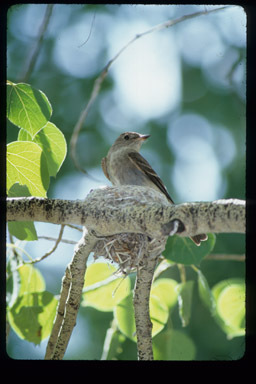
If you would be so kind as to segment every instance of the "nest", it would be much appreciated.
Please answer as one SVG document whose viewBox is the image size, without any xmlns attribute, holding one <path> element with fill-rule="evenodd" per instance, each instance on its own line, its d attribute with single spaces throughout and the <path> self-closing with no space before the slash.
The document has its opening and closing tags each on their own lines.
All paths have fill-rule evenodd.
<svg viewBox="0 0 256 384">
<path fill-rule="evenodd" d="M 110 261 L 117 263 L 119 267 L 118 272 L 125 274 L 131 273 L 144 265 L 145 260 L 152 255 L 160 255 L 165 247 L 166 238 L 152 239 L 145 235 L 137 233 L 124 233 L 102 238 L 97 242 L 93 250 L 95 260 L 101 256 Z"/>
</svg>

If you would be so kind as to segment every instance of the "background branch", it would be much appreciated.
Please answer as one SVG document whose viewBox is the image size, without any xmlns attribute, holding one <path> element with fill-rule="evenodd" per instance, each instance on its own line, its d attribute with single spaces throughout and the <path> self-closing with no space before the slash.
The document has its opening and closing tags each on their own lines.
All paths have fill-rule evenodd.
<svg viewBox="0 0 256 384">
<path fill-rule="evenodd" d="M 245 254 L 210 254 L 206 256 L 205 259 L 208 260 L 231 261 L 245 261 Z"/>
<path fill-rule="evenodd" d="M 131 45 L 137 40 L 147 35 L 173 26 L 186 20 L 205 15 L 227 8 L 229 6 L 226 6 L 215 9 L 202 11 L 187 15 L 181 17 L 174 20 L 169 20 L 163 23 L 157 25 L 144 32 L 137 34 L 121 48 L 115 56 L 108 62 L 94 82 L 93 88 L 88 102 L 82 111 L 76 124 L 73 131 L 70 142 L 70 154 L 76 168 L 82 172 L 87 173 L 80 165 L 77 157 L 76 148 L 77 141 L 81 130 L 89 111 L 98 95 L 100 91 L 103 82 L 108 73 L 111 66 L 127 48 Z"/>
<path fill-rule="evenodd" d="M 47 4 L 46 9 L 43 21 L 40 27 L 38 35 L 37 40 L 34 47 L 31 51 L 29 60 L 24 69 L 20 79 L 21 82 L 27 82 L 33 70 L 40 52 L 42 41 L 43 43 L 44 35 L 45 33 L 51 17 L 54 4 Z"/>
<path fill-rule="evenodd" d="M 61 226 L 59 234 L 57 239 L 55 239 L 55 243 L 53 247 L 47 252 L 42 256 L 40 257 L 26 262 L 26 264 L 33 264 L 41 261 L 51 255 L 57 248 L 59 244 L 62 240 L 62 238 L 65 226 L 61 224 Z"/>
</svg>

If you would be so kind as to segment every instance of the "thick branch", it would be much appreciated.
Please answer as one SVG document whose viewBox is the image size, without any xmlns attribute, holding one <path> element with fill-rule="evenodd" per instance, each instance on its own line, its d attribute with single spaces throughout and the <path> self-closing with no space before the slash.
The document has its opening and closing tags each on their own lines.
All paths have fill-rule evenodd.
<svg viewBox="0 0 256 384">
<path fill-rule="evenodd" d="M 77 224 L 86 226 L 89 230 L 94 230 L 97 235 L 107 236 L 119 233 L 143 233 L 155 238 L 162 236 L 168 236 L 173 229 L 175 220 L 179 220 L 178 233 L 182 236 L 191 236 L 202 233 L 245 233 L 245 201 L 236 199 L 220 200 L 211 202 L 187 203 L 176 205 L 170 205 L 163 195 L 149 188 L 134 186 L 124 186 L 120 187 L 110 187 L 93 190 L 84 201 L 77 200 L 73 201 L 32 197 L 18 198 L 7 198 L 7 221 L 39 221 L 60 224 Z"/>
</svg>

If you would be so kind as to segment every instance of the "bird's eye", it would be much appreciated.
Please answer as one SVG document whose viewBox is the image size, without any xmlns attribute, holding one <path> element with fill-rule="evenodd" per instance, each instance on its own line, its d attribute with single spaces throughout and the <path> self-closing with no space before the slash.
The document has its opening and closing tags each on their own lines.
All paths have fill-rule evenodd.
<svg viewBox="0 0 256 384">
<path fill-rule="evenodd" d="M 129 135 L 125 135 L 124 138 L 125 140 L 129 140 Z"/>
</svg>

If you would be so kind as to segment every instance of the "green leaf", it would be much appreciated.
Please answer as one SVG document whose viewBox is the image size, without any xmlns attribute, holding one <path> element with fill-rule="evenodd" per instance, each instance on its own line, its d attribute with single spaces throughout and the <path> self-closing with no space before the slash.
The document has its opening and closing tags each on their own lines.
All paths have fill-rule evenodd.
<svg viewBox="0 0 256 384">
<path fill-rule="evenodd" d="M 40 344 L 40 342 L 49 336 L 51 331 L 56 312 L 57 305 L 57 301 L 51 293 L 46 291 L 42 292 L 27 293 L 19 297 L 8 313 L 8 319 L 11 327 L 19 337 L 35 344 Z"/>
<path fill-rule="evenodd" d="M 215 315 L 216 309 L 215 301 L 211 290 L 210 289 L 207 281 L 205 277 L 201 271 L 199 270 L 197 270 L 198 278 L 198 284 L 199 296 L 204 305 L 207 307 L 212 315 Z"/>
<path fill-rule="evenodd" d="M 44 279 L 39 270 L 32 265 L 27 264 L 20 266 L 17 270 L 17 262 L 15 263 L 16 260 L 11 260 L 11 264 L 9 264 L 9 269 L 14 266 L 15 270 L 9 270 L 10 279 L 13 287 L 9 287 L 9 291 L 12 291 L 12 296 L 17 297 L 27 293 L 37 292 L 41 292 L 45 290 L 45 283 Z M 12 307 L 15 302 L 12 297 L 8 307 Z M 18 274 L 18 276 L 15 275 Z"/>
<path fill-rule="evenodd" d="M 36 230 L 33 222 L 23 221 L 25 222 L 8 222 L 8 229 L 11 234 L 20 240 L 33 241 L 38 239 L 37 236 Z M 8 192 L 8 197 L 24 197 L 31 196 L 28 189 L 26 185 L 19 185 L 19 183 L 14 183 Z"/>
<path fill-rule="evenodd" d="M 41 273 L 38 269 L 31 265 L 22 265 L 18 270 L 21 279 L 20 286 L 19 296 L 22 296 L 23 294 L 35 292 L 41 292 L 45 290 L 45 282 L 43 277 Z"/>
<path fill-rule="evenodd" d="M 19 273 L 17 268 L 18 264 L 18 258 L 12 252 L 7 263 L 6 278 L 6 298 L 7 308 L 9 307 L 10 308 L 14 304 L 16 300 L 19 295 L 21 281 Z"/>
<path fill-rule="evenodd" d="M 122 353 L 123 349 L 122 345 L 126 339 L 124 335 L 118 330 L 111 327 L 107 330 L 106 334 L 105 343 L 104 341 L 103 351 L 102 355 L 101 360 L 112 360 L 116 359 L 119 354 Z"/>
<path fill-rule="evenodd" d="M 18 140 L 21 141 L 32 141 L 38 144 L 42 149 L 47 161 L 48 167 L 49 175 L 55 177 L 61 166 L 66 156 L 67 150 L 67 146 L 65 138 L 62 132 L 52 123 L 48 122 L 33 138 L 26 130 L 22 129 L 19 131 Z"/>
<path fill-rule="evenodd" d="M 170 329 L 165 331 L 158 335 L 153 339 L 153 351 L 155 360 L 177 360 L 181 361 L 188 360 L 194 360 L 196 355 L 196 348 L 194 343 L 192 339 L 184 333 L 180 331 Z"/>
<path fill-rule="evenodd" d="M 228 336 L 228 338 L 232 338 L 238 336 L 245 335 L 245 285 L 244 280 L 240 279 L 228 279 L 220 282 L 213 287 L 212 290 L 213 295 L 216 301 L 216 319 L 219 324 L 223 330 Z"/>
<path fill-rule="evenodd" d="M 27 84 L 23 83 L 16 84 L 8 81 L 7 84 L 7 116 L 10 121 L 14 124 L 21 128 L 25 129 L 33 138 L 37 133 L 49 120 L 51 116 L 52 112 L 52 108 L 50 103 L 45 94 L 41 91 L 34 88 Z"/>
<path fill-rule="evenodd" d="M 160 278 L 162 279 L 157 279 L 153 284 L 151 290 L 151 295 L 158 297 L 158 298 L 162 304 L 166 305 L 169 309 L 173 307 L 174 307 L 177 302 L 178 295 L 177 288 L 179 286 L 178 282 L 172 279 L 168 278 Z"/>
<path fill-rule="evenodd" d="M 130 293 L 131 286 L 130 285 L 130 280 L 128 276 L 125 278 L 115 278 L 114 273 L 117 271 L 115 267 L 106 263 L 96 263 L 89 266 L 86 271 L 84 288 L 82 298 L 82 306 L 91 306 L 101 311 L 112 311 L 117 303 Z"/>
<path fill-rule="evenodd" d="M 182 326 L 184 327 L 188 325 L 190 320 L 191 314 L 192 302 L 192 298 L 194 283 L 194 281 L 188 281 L 180 284 L 179 289 L 178 301 L 179 307 L 179 315 L 182 322 Z"/>
<path fill-rule="evenodd" d="M 118 327 L 123 334 L 133 341 L 136 341 L 136 330 L 134 313 L 133 302 L 133 294 L 132 292 L 118 303 L 114 310 L 114 317 L 117 323 Z M 150 298 L 150 313 L 151 321 L 153 326 L 152 331 L 152 337 L 158 334 L 164 327 L 168 319 L 169 313 L 167 306 L 160 302 L 159 297 L 151 295 Z"/>
<path fill-rule="evenodd" d="M 127 296 L 121 301 L 120 301 L 114 309 L 114 317 L 120 331 L 127 337 L 133 341 L 136 341 L 136 335 L 135 337 L 136 329 L 133 305 L 133 296 L 132 292 Z"/>
<path fill-rule="evenodd" d="M 159 332 L 161 332 L 168 320 L 169 315 L 169 311 L 167 306 L 163 303 L 162 303 L 158 297 L 153 295 L 150 295 L 150 316 L 153 327 L 152 328 L 152 337 L 156 336 Z"/>
<path fill-rule="evenodd" d="M 184 238 L 176 235 L 168 238 L 165 250 L 162 254 L 169 260 L 181 264 L 189 265 L 191 264 L 198 265 L 204 257 L 210 253 L 214 247 L 215 243 L 215 234 L 208 234 L 208 240 L 202 242 L 200 246 L 196 246 L 192 241 L 192 240 L 188 238 Z"/>
<path fill-rule="evenodd" d="M 25 141 L 16 141 L 7 145 L 7 191 L 17 182 L 21 185 L 27 185 L 29 192 L 32 196 L 39 196 L 46 197 L 46 192 L 49 186 L 49 175 L 46 160 L 41 148 L 36 143 Z"/>
</svg>

